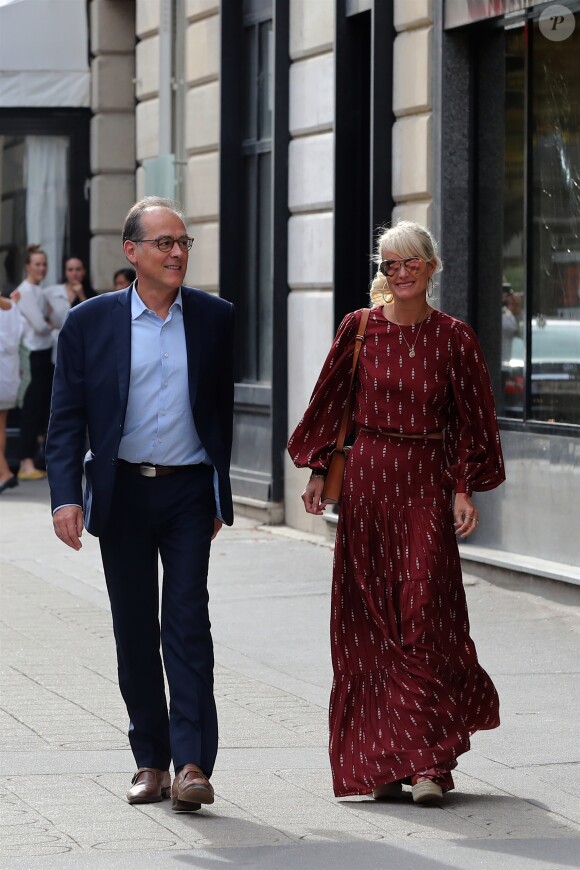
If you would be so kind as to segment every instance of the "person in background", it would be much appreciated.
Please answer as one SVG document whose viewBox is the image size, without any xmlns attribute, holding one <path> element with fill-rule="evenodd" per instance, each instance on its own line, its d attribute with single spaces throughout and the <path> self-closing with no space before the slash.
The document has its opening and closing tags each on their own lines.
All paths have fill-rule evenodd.
<svg viewBox="0 0 580 870">
<path fill-rule="evenodd" d="M 56 350 L 59 332 L 70 309 L 96 295 L 95 291 L 86 283 L 86 271 L 83 261 L 77 257 L 69 257 L 65 262 L 65 279 L 62 283 L 45 288 L 44 293 L 52 311 L 51 320 L 54 325 L 52 336 L 53 344 L 52 359 L 53 365 L 56 361 Z"/>
<path fill-rule="evenodd" d="M 86 279 L 86 269 L 82 260 L 74 256 L 70 256 L 65 262 L 65 275 L 64 282 L 60 285 L 55 285 L 63 288 L 69 301 L 69 307 L 73 307 L 89 298 L 95 297 L 95 291 L 91 288 Z"/>
<path fill-rule="evenodd" d="M 17 304 L 11 300 L 0 296 L 0 493 L 12 488 L 18 485 L 18 477 L 13 475 L 6 459 L 6 428 L 8 411 L 15 407 L 20 378 L 19 365 L 19 347 L 23 327 Z"/>
<path fill-rule="evenodd" d="M 400 221 L 380 235 L 376 259 L 378 271 L 370 292 L 372 307 L 357 366 L 354 396 L 349 395 L 350 374 L 361 311 L 350 313 L 342 321 L 306 411 L 288 443 L 294 465 L 310 468 L 312 473 L 302 497 L 307 513 L 321 516 L 326 503 L 321 496 L 345 403 L 351 401 L 351 428 L 357 433 L 346 464 L 336 537 L 331 606 L 331 635 L 334 676 L 330 708 L 330 756 L 336 797 L 370 794 L 377 800 L 399 798 L 403 784 L 411 785 L 414 803 L 437 803 L 454 785 L 452 774 L 460 754 L 469 750 L 471 733 L 499 726 L 499 698 L 491 679 L 479 664 L 474 643 L 471 638 L 456 535 L 464 540 L 477 530 L 478 512 L 471 493 L 495 488 L 506 478 L 489 375 L 477 337 L 468 325 L 430 305 L 434 273 L 442 268 L 432 234 L 416 222 Z"/>
<path fill-rule="evenodd" d="M 17 245 L 11 244 L 6 252 L 4 260 L 4 270 L 5 280 L 0 288 L 0 295 L 7 298 L 10 297 L 18 282 L 16 278 L 17 271 L 18 249 Z"/>
<path fill-rule="evenodd" d="M 514 297 L 512 286 L 508 282 L 504 282 L 502 286 L 502 364 L 506 364 L 510 362 L 512 355 L 512 345 L 514 337 L 519 336 L 519 328 L 518 323 L 512 308 L 512 301 Z"/>
<path fill-rule="evenodd" d="M 120 268 L 114 274 L 113 282 L 114 284 L 114 290 L 120 290 L 124 289 L 132 284 L 136 277 L 136 273 L 134 269 L 130 268 Z"/>
<path fill-rule="evenodd" d="M 48 422 L 54 367 L 52 360 L 53 341 L 52 332 L 54 325 L 51 319 L 52 311 L 41 284 L 46 275 L 48 266 L 46 254 L 38 245 L 30 244 L 27 248 L 24 266 L 26 277 L 13 293 L 11 298 L 16 301 L 24 324 L 22 343 L 29 356 L 30 380 L 24 395 L 20 423 L 20 468 L 18 474 L 19 480 L 30 481 L 46 477 L 46 472 L 35 467 L 34 458 L 38 450 L 40 436 L 44 440 Z"/>
</svg>

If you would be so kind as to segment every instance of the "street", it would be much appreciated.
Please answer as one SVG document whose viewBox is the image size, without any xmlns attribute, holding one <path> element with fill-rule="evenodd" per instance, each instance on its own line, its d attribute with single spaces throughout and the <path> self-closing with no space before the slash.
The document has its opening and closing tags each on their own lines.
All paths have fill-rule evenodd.
<svg viewBox="0 0 580 870">
<path fill-rule="evenodd" d="M 455 774 L 456 790 L 446 795 L 441 808 L 416 807 L 407 789 L 404 801 L 378 804 L 369 797 L 334 799 L 327 753 L 327 704 L 331 680 L 328 627 L 332 551 L 326 542 L 305 539 L 283 527 L 264 527 L 242 517 L 220 533 L 213 546 L 209 585 L 216 660 L 216 692 L 220 722 L 220 749 L 214 777 L 216 804 L 193 815 L 173 814 L 169 802 L 131 807 L 124 797 L 135 767 L 126 736 L 126 713 L 117 686 L 114 642 L 97 540 L 85 533 L 80 554 L 66 548 L 52 533 L 47 483 L 27 483 L 2 496 L 0 504 L 1 647 L 2 674 L 0 724 L 0 868 L 132 870 L 136 868 L 302 868 L 342 870 L 359 867 L 433 870 L 507 867 L 511 870 L 550 870 L 580 867 L 580 759 L 578 733 L 580 706 L 578 698 L 580 607 L 504 588 L 470 575 L 465 577 L 472 630 L 482 664 L 495 681 L 502 703 L 502 727 L 475 735 Z"/>
</svg>

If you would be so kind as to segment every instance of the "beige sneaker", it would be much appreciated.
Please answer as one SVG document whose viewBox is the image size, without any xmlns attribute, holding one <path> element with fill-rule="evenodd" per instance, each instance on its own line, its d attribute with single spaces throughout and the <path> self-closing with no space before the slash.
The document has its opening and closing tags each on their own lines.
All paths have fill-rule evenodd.
<svg viewBox="0 0 580 870">
<path fill-rule="evenodd" d="M 415 803 L 422 805 L 434 804 L 440 802 L 443 794 L 441 786 L 433 780 L 426 778 L 419 778 L 412 786 L 412 796 Z"/>
<path fill-rule="evenodd" d="M 396 781 L 377 786 L 374 788 L 372 794 L 374 799 L 378 801 L 396 799 L 400 797 L 402 793 L 402 786 L 401 782 Z"/>
</svg>

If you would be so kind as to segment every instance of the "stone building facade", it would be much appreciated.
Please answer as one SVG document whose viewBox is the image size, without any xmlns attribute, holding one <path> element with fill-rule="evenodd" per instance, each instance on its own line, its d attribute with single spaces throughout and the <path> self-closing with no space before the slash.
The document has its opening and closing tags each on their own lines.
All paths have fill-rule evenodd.
<svg viewBox="0 0 580 870">
<path fill-rule="evenodd" d="M 233 486 L 238 510 L 311 533 L 329 535 L 335 518 L 308 518 L 299 497 L 308 474 L 293 467 L 285 452 L 286 439 L 305 407 L 336 327 L 346 312 L 365 304 L 377 226 L 404 216 L 428 225 L 440 241 L 444 265 L 434 303 L 475 325 L 491 365 L 507 461 L 508 485 L 479 499 L 488 519 L 463 555 L 479 564 L 578 582 L 574 495 L 580 473 L 580 350 L 576 359 L 580 302 L 574 295 L 580 276 L 579 206 L 549 157 L 552 144 L 577 180 L 580 165 L 576 118 L 553 115 L 559 103 L 578 113 L 580 12 L 578 1 L 568 2 L 570 34 L 556 44 L 540 25 L 549 2 L 510 0 L 476 4 L 456 0 L 89 0 L 90 60 L 90 255 L 93 286 L 104 291 L 120 264 L 119 226 L 130 203 L 147 192 L 173 196 L 181 203 L 194 244 L 187 281 L 236 303 L 239 335 Z M 519 303 L 519 336 L 508 359 L 501 349 L 503 292 Z M 542 358 L 539 344 L 565 320 L 570 349 L 563 361 Z M 555 212 L 540 197 L 543 189 L 554 191 Z M 552 128 L 566 129 L 561 143 L 548 138 Z M 541 71 L 558 68 L 558 83 Z M 543 220 L 547 230 L 539 237 L 534 227 Z M 549 373 L 559 365 L 559 386 Z"/>
</svg>

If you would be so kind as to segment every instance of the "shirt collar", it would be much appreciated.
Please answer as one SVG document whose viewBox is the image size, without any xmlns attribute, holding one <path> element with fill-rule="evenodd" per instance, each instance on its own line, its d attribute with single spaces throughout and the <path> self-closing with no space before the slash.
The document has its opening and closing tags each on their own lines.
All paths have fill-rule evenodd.
<svg viewBox="0 0 580 870">
<path fill-rule="evenodd" d="M 139 295 L 137 285 L 139 280 L 135 280 L 132 285 L 131 302 L 131 319 L 136 320 L 140 315 L 149 310 Z M 179 307 L 180 311 L 183 309 L 182 300 L 182 291 L 180 286 L 177 295 L 169 310 L 172 311 L 174 307 Z"/>
</svg>

